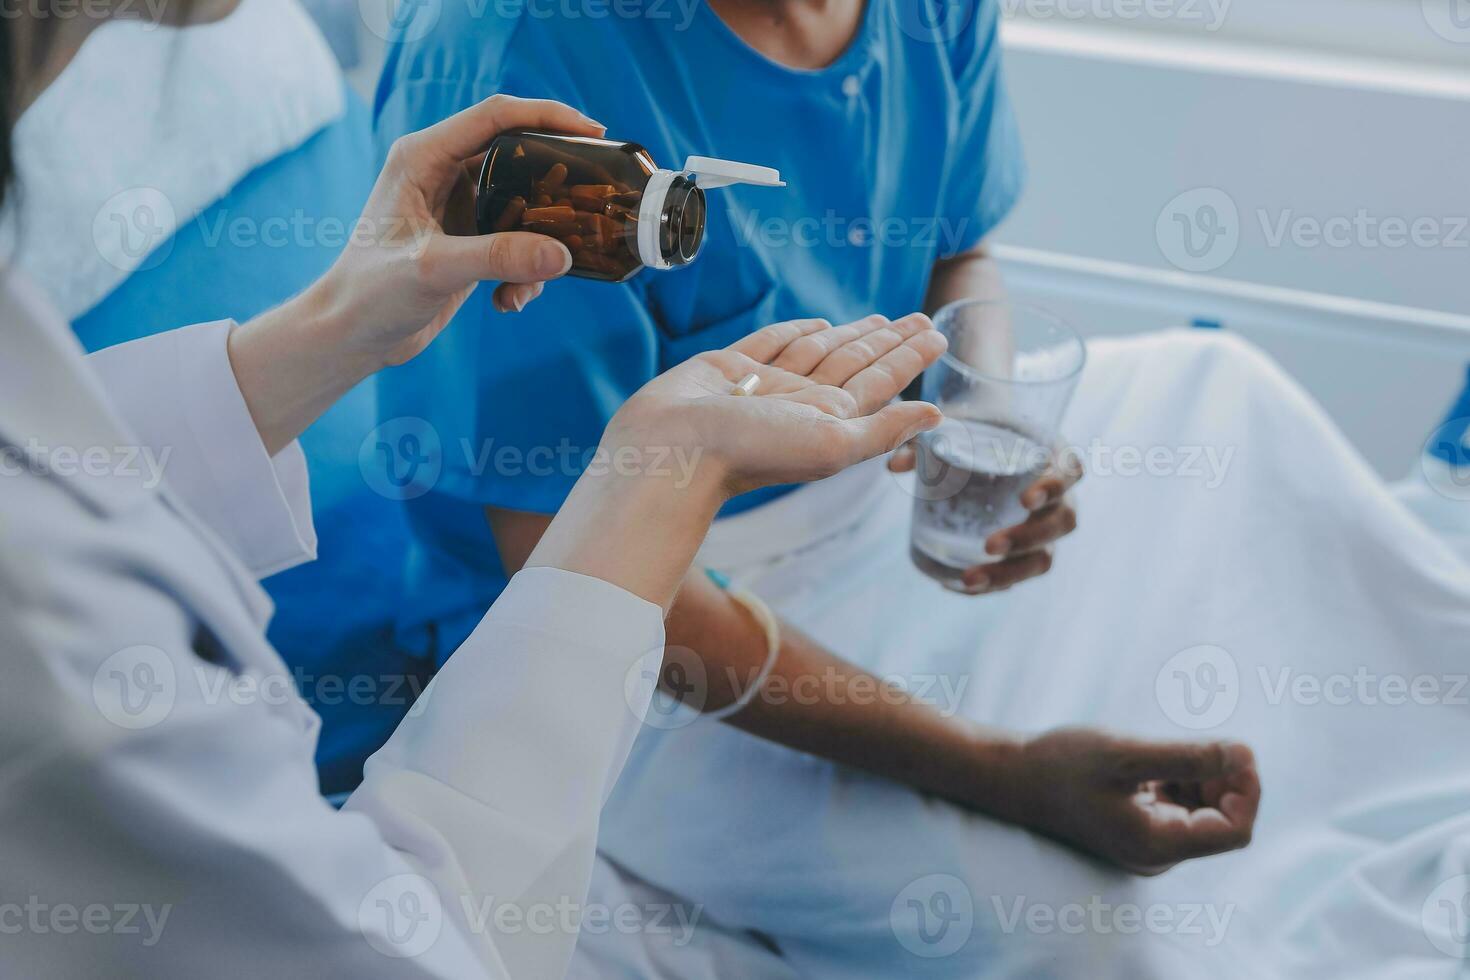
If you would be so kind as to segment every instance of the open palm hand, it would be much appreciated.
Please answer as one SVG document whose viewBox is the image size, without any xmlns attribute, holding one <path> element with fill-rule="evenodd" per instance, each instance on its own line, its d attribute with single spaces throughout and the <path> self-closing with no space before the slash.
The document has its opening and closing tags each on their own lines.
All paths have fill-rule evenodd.
<svg viewBox="0 0 1470 980">
<path fill-rule="evenodd" d="M 856 462 L 889 451 L 940 421 L 938 409 L 923 402 L 892 402 L 908 383 L 942 354 L 947 344 L 926 316 L 915 314 L 893 321 L 877 315 L 835 328 L 823 320 L 796 320 L 769 326 L 722 350 L 703 353 L 656 378 L 639 391 L 615 417 L 608 433 L 618 444 L 644 447 L 673 438 L 721 466 L 726 492 L 733 494 L 768 485 L 809 481 L 829 476 Z M 733 394 L 734 384 L 752 373 L 760 380 L 754 397 Z"/>
</svg>

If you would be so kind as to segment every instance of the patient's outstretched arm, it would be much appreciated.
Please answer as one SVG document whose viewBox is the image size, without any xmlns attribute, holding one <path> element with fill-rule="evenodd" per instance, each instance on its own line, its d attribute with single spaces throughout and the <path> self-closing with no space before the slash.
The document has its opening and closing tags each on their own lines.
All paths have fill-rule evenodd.
<svg viewBox="0 0 1470 980">
<path fill-rule="evenodd" d="M 765 690 L 792 692 L 811 690 L 815 696 L 756 696 L 727 723 L 770 741 L 873 773 L 1037 832 L 1138 873 L 1155 874 L 1182 860 L 1244 847 L 1250 839 L 1261 788 L 1248 750 L 1225 743 L 1150 743 L 1079 729 L 1026 738 L 973 724 L 917 700 L 831 652 L 789 624 L 781 624 L 781 647 Z M 686 576 L 667 621 L 667 647 L 696 653 L 706 668 L 705 710 L 718 710 L 736 701 L 740 683 L 757 676 L 767 656 L 764 634 L 745 609 L 697 570 Z M 487 515 L 508 573 L 520 568 L 549 522 L 546 516 L 488 508 Z M 665 660 L 664 688 L 678 694 L 676 656 Z M 826 691 L 873 691 L 874 697 L 826 697 Z M 833 678 L 833 683 L 810 685 L 813 678 Z"/>
</svg>

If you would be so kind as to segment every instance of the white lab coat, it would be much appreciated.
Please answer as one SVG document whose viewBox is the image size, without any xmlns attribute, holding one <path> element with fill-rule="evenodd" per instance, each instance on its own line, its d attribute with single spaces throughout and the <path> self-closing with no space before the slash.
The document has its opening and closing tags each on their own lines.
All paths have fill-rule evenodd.
<svg viewBox="0 0 1470 980">
<path fill-rule="evenodd" d="M 319 720 L 296 693 L 287 668 L 262 635 L 271 606 L 254 579 L 310 557 L 314 548 L 303 458 L 295 445 L 269 460 L 252 425 L 225 354 L 229 323 L 186 328 L 87 357 L 45 301 L 13 273 L 0 284 L 0 667 L 0 977 L 554 977 L 563 974 L 576 939 L 576 918 L 593 864 L 599 810 L 637 730 L 664 639 L 660 609 L 605 582 L 547 568 L 522 572 L 366 770 L 364 783 L 340 813 L 319 798 L 313 756 Z"/>
</svg>

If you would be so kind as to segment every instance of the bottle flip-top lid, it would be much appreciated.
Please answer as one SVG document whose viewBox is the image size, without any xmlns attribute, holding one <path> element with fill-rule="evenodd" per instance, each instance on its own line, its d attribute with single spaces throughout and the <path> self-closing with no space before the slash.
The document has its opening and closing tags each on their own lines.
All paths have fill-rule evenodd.
<svg viewBox="0 0 1470 980">
<path fill-rule="evenodd" d="M 703 236 L 703 191 L 738 184 L 771 187 L 786 187 L 778 171 L 771 168 L 715 158 L 692 156 L 686 159 L 683 171 L 659 169 L 651 175 L 644 189 L 639 211 L 636 247 L 640 260 L 650 268 L 665 269 L 690 262 L 697 253 Z M 677 255 L 666 254 L 660 244 L 660 221 L 672 193 L 684 194 L 684 201 L 693 195 L 698 206 L 697 231 L 682 243 Z"/>
<path fill-rule="evenodd" d="M 776 169 L 734 161 L 700 156 L 690 156 L 685 160 L 684 171 L 696 176 L 698 185 L 706 190 L 740 183 L 758 186 L 777 187 L 787 186 Z"/>
</svg>

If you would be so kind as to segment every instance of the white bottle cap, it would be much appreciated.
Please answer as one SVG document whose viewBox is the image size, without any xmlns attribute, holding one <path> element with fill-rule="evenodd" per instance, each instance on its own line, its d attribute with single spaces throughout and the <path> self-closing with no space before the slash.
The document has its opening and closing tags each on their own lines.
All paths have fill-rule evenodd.
<svg viewBox="0 0 1470 980">
<path fill-rule="evenodd" d="M 776 169 L 715 158 L 692 156 L 686 159 L 683 171 L 655 170 L 644 189 L 639 209 L 636 245 L 640 260 L 648 267 L 665 270 L 673 265 L 663 256 L 659 246 L 659 224 L 669 190 L 676 177 L 694 178 L 695 186 L 701 190 L 713 189 L 740 183 L 777 188 L 786 186 Z"/>
<path fill-rule="evenodd" d="M 697 184 L 702 188 L 711 189 L 741 183 L 758 186 L 777 187 L 787 186 L 776 169 L 733 161 L 699 156 L 691 156 L 685 160 L 684 171 L 698 176 Z"/>
</svg>

